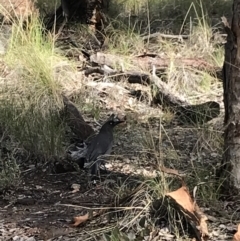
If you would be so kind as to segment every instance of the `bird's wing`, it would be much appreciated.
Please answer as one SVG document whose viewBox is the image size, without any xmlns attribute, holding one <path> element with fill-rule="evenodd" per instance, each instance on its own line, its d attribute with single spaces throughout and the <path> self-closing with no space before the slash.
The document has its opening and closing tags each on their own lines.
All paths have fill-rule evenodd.
<svg viewBox="0 0 240 241">
<path fill-rule="evenodd" d="M 111 152 L 112 146 L 112 139 L 107 138 L 103 138 L 103 136 L 99 135 L 92 141 L 92 142 L 89 147 L 87 153 L 87 157 L 89 162 L 94 161 L 100 156 L 105 154 L 109 154 Z"/>
</svg>

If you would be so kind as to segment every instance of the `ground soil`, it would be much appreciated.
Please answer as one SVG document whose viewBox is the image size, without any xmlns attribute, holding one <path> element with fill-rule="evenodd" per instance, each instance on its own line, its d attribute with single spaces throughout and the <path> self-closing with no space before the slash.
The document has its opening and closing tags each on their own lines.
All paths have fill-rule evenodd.
<svg viewBox="0 0 240 241">
<path fill-rule="evenodd" d="M 59 173 L 54 172 L 51 164 L 42 163 L 33 168 L 31 163 L 26 163 L 23 159 L 19 164 L 22 173 L 18 184 L 0 192 L 0 241 L 15 240 L 39 240 L 101 240 L 104 227 L 106 233 L 116 225 L 116 219 L 112 222 L 100 217 L 91 220 L 77 227 L 71 226 L 73 217 L 83 215 L 88 211 L 96 211 L 100 208 L 112 205 L 118 194 L 120 186 L 129 186 L 130 191 L 134 189 L 144 177 L 151 178 L 156 177 L 156 160 L 163 160 L 166 166 L 184 172 L 188 177 L 188 184 L 191 191 L 197 185 L 201 190 L 201 195 L 197 200 L 199 204 L 209 216 L 209 231 L 211 236 L 210 240 L 231 240 L 236 228 L 238 217 L 235 211 L 237 206 L 236 202 L 218 202 L 207 191 L 214 179 L 216 168 L 221 162 L 221 147 L 215 136 L 222 136 L 223 110 L 220 117 L 203 126 L 180 126 L 176 123 L 164 121 L 164 115 L 158 106 L 153 107 L 149 105 L 148 101 L 139 101 L 134 97 L 125 94 L 116 96 L 112 93 L 119 93 L 119 89 L 114 88 L 95 90 L 94 95 L 99 97 L 103 106 L 101 110 L 102 120 L 114 109 L 127 114 L 127 124 L 115 131 L 115 143 L 113 155 L 108 159 L 106 167 L 108 171 L 107 176 L 102 175 L 102 180 L 95 185 L 89 183 L 88 174 L 84 170 Z M 130 85 L 125 82 L 118 82 L 118 86 L 129 89 L 142 90 L 148 95 L 150 89 L 137 84 Z M 222 106 L 222 88 L 216 97 L 208 93 L 200 95 L 201 101 L 208 100 L 218 101 Z M 166 234 L 162 239 L 158 238 L 154 240 L 182 240 Z M 73 184 L 79 184 L 79 190 L 73 188 Z M 206 196 L 202 195 L 206 188 Z M 123 219 L 120 214 L 119 220 Z M 232 221 L 233 216 L 235 221 Z"/>
<path fill-rule="evenodd" d="M 124 145 L 129 147 L 130 143 L 125 143 L 130 133 L 127 126 L 117 130 L 114 152 L 116 154 L 109 158 L 106 165 L 109 174 L 101 174 L 101 181 L 94 185 L 88 181 L 88 174 L 85 170 L 63 173 L 53 173 L 51 165 L 41 165 L 37 168 L 28 171 L 24 163 L 19 185 L 8 189 L 1 193 L 0 200 L 0 214 L 1 218 L 0 229 L 0 240 L 28 240 L 27 238 L 35 238 L 35 240 L 101 240 L 102 236 L 100 230 L 112 225 L 116 224 L 116 220 L 112 222 L 103 218 L 99 217 L 86 222 L 78 227 L 72 227 L 72 217 L 85 215 L 90 210 L 97 212 L 99 208 L 108 207 L 112 204 L 116 197 L 116 193 L 123 184 L 126 186 L 131 185 L 133 190 L 144 176 L 150 178 L 155 174 L 154 158 L 151 153 L 141 153 L 139 148 L 132 152 L 133 147 L 139 143 L 132 144 L 131 148 L 125 148 L 126 152 L 122 156 L 118 155 L 123 151 Z M 205 168 L 208 163 L 209 168 L 217 163 L 220 155 L 210 151 L 208 147 L 204 143 L 204 138 L 200 141 L 199 132 L 194 128 L 185 128 L 177 126 L 166 127 L 167 136 L 163 138 L 163 144 L 167 157 L 165 160 L 168 166 L 176 168 L 188 174 L 195 183 L 197 179 L 204 180 L 204 177 L 196 176 L 195 172 L 197 167 Z M 210 240 L 230 240 L 237 227 L 229 220 L 232 209 L 226 211 L 226 215 L 218 211 L 224 208 L 224 203 L 206 203 L 206 200 L 199 198 L 200 206 L 204 208 L 211 218 L 209 224 L 212 236 Z M 168 152 L 173 144 L 174 150 L 181 158 L 176 162 L 174 157 L 174 153 Z M 79 190 L 73 189 L 73 184 L 79 184 Z M 179 240 L 170 235 L 170 238 L 161 240 Z M 146 127 L 141 128 L 142 133 L 146 132 Z M 117 134 L 120 132 L 124 133 L 121 137 Z M 217 205 L 219 208 L 212 208 Z M 201 147 L 201 153 L 198 151 Z"/>
</svg>

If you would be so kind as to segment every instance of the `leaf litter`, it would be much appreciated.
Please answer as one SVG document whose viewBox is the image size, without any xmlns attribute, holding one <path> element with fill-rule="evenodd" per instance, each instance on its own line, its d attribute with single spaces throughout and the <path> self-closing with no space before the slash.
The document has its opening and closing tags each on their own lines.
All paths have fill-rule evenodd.
<svg viewBox="0 0 240 241">
<path fill-rule="evenodd" d="M 188 190 L 192 188 L 185 185 L 171 192 L 165 190 L 165 196 L 169 201 L 165 207 L 162 206 L 163 199 L 152 191 L 146 183 L 141 174 L 145 173 L 147 177 L 158 179 L 160 170 L 169 174 L 179 176 L 181 169 L 188 174 L 195 173 L 197 165 L 206 169 L 206 165 L 217 163 L 221 157 L 217 148 L 209 150 L 209 144 L 204 135 L 198 128 L 186 127 L 180 127 L 171 123 L 161 123 L 159 119 L 165 115 L 160 108 L 149 106 L 148 102 L 139 101 L 128 95 L 126 89 L 139 88 L 146 93 L 149 93 L 149 89 L 143 86 L 131 85 L 125 82 L 108 84 L 104 83 L 93 84 L 90 80 L 85 86 L 92 89 L 100 102 L 101 109 L 100 120 L 104 118 L 109 112 L 116 111 L 127 113 L 128 119 L 126 126 L 117 131 L 113 155 L 108 157 L 108 168 L 111 173 L 103 177 L 103 183 L 98 187 L 87 186 L 86 172 L 73 172 L 58 174 L 54 174 L 48 171 L 44 172 L 38 171 L 31 172 L 27 175 L 22 177 L 22 183 L 19 187 L 11 189 L 6 192 L 0 194 L 0 214 L 2 218 L 0 222 L 0 240 L 7 240 L 14 237 L 16 241 L 19 236 L 23 240 L 33 237 L 37 240 L 97 240 L 101 240 L 102 236 L 112 238 L 121 237 L 121 240 L 179 240 L 172 233 L 172 224 L 165 218 L 169 215 L 168 208 L 170 207 L 182 215 L 194 230 L 194 237 L 198 240 L 232 240 L 235 225 L 230 218 L 223 215 L 202 200 L 197 203 L 191 196 Z M 155 215 L 155 220 L 150 213 L 150 205 L 153 195 L 161 201 L 161 212 Z M 207 216 L 200 210 L 199 205 L 213 216 L 217 217 L 219 222 L 207 224 Z M 157 161 L 158 157 L 166 163 L 168 167 L 157 168 Z M 239 240 L 239 230 L 234 236 L 233 240 Z M 120 93 L 118 99 L 115 98 L 115 92 Z M 20 167 L 25 168 L 24 164 L 20 162 Z M 154 134 L 149 136 L 150 128 Z M 194 176 L 195 181 L 202 178 Z M 18 202 L 23 196 L 25 201 Z M 231 210 L 223 210 L 230 214 Z M 110 178 L 111 182 L 104 182 Z M 70 224 L 73 217 L 74 224 Z M 156 221 L 156 226 L 152 223 Z M 189 240 L 187 236 L 185 240 Z"/>
</svg>

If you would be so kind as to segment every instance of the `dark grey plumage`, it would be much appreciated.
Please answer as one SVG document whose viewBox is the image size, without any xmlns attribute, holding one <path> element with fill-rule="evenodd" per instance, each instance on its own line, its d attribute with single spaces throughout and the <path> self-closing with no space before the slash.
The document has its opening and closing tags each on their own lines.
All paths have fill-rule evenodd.
<svg viewBox="0 0 240 241">
<path fill-rule="evenodd" d="M 114 115 L 111 115 L 110 117 L 101 128 L 99 134 L 96 135 L 92 140 L 90 144 L 87 149 L 86 160 L 88 162 L 89 162 L 93 163 L 91 168 L 91 172 L 92 176 L 97 174 L 99 169 L 99 165 L 101 164 L 101 160 L 99 160 L 99 157 L 105 155 L 110 154 L 112 149 L 113 143 L 113 128 L 120 123 L 125 122 Z"/>
</svg>

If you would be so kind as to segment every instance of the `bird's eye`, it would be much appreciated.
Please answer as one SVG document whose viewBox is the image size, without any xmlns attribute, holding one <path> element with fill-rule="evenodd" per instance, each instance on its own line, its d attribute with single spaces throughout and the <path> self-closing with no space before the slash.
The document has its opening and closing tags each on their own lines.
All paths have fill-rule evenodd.
<svg viewBox="0 0 240 241">
<path fill-rule="evenodd" d="M 113 122 L 111 120 L 110 125 L 113 125 Z"/>
</svg>

